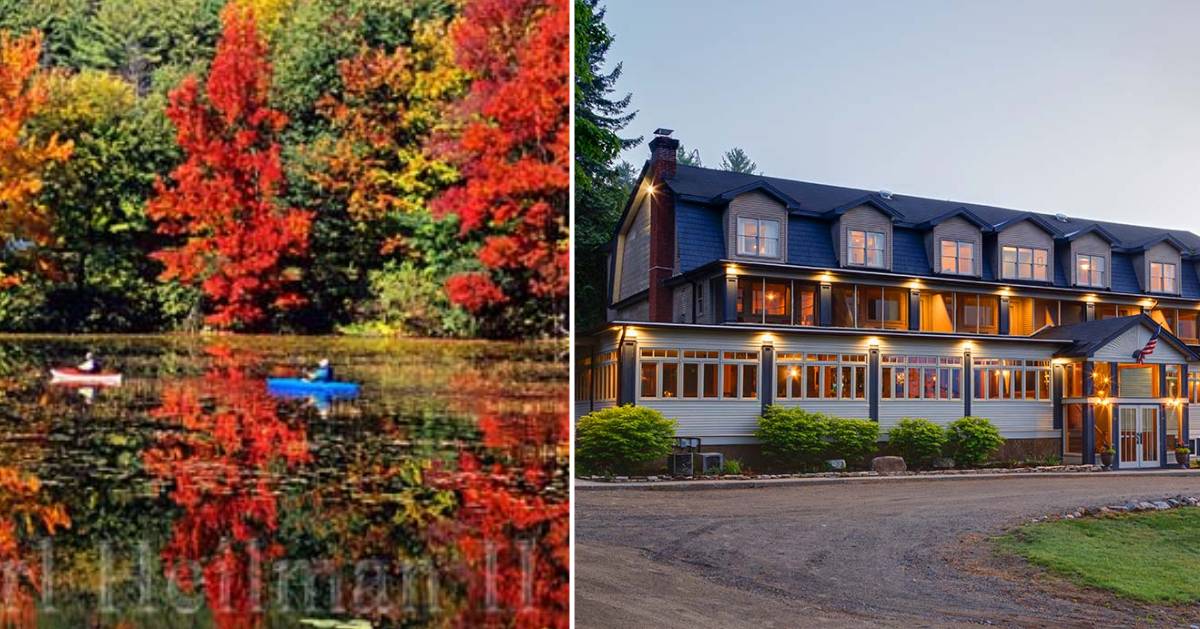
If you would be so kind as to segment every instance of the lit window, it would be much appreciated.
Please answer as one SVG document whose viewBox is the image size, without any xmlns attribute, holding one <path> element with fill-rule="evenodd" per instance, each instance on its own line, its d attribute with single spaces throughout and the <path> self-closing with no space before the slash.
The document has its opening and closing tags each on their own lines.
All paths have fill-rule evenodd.
<svg viewBox="0 0 1200 629">
<path fill-rule="evenodd" d="M 1076 284 L 1082 286 L 1101 287 L 1105 287 L 1106 260 L 1104 256 L 1078 254 L 1076 257 Z"/>
<path fill-rule="evenodd" d="M 875 268 L 884 268 L 885 235 L 881 232 L 854 230 L 848 230 L 848 264 L 856 266 L 863 266 Z"/>
<path fill-rule="evenodd" d="M 941 240 L 941 273 L 969 275 L 974 275 L 975 244 L 971 242 L 948 240 Z"/>
<path fill-rule="evenodd" d="M 864 400 L 866 395 L 866 370 L 867 356 L 863 354 L 840 354 L 790 353 L 779 353 L 776 371 L 776 394 L 779 399 L 827 399 Z"/>
<path fill-rule="evenodd" d="M 1017 279 L 1041 281 L 1048 281 L 1048 251 L 1044 249 L 1010 246 L 1003 246 L 1002 251 L 1002 278 L 1007 279 Z"/>
<path fill-rule="evenodd" d="M 1171 263 L 1150 262 L 1150 291 L 1162 293 L 1176 293 L 1176 265 Z"/>
<path fill-rule="evenodd" d="M 746 218 L 738 218 L 737 224 L 738 228 L 737 251 L 739 255 L 770 257 L 779 257 L 780 224 L 778 220 Z"/>
<path fill-rule="evenodd" d="M 886 400 L 892 399 L 961 400 L 962 357 L 883 355 L 881 374 L 881 397 Z"/>
</svg>

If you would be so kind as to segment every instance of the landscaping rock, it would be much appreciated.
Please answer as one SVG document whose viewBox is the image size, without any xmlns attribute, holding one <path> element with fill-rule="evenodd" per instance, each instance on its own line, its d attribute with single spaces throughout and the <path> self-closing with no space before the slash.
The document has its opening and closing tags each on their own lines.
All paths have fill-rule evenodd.
<svg viewBox="0 0 1200 629">
<path fill-rule="evenodd" d="M 846 469 L 846 461 L 843 459 L 834 459 L 826 461 L 826 465 L 828 469 L 833 470 L 841 471 Z"/>
<path fill-rule="evenodd" d="M 1171 505 L 1164 501 L 1156 501 L 1152 503 L 1154 507 L 1158 510 L 1167 510 L 1171 509 Z"/>
<path fill-rule="evenodd" d="M 881 475 L 902 474 L 906 472 L 907 468 L 905 462 L 902 457 L 896 456 L 883 456 L 875 457 L 872 461 L 871 470 Z"/>
<path fill-rule="evenodd" d="M 932 467 L 936 469 L 951 469 L 955 467 L 955 463 L 954 459 L 947 457 L 942 457 L 933 460 Z"/>
</svg>

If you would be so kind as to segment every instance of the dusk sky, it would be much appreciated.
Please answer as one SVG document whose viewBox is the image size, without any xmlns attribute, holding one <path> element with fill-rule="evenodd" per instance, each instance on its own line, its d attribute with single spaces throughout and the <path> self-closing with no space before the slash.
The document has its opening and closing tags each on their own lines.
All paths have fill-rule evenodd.
<svg viewBox="0 0 1200 629">
<path fill-rule="evenodd" d="M 1100 219 L 1200 231 L 1200 24 L 1200 2 L 1152 2 L 776 1 L 608 0 L 607 22 L 616 39 L 607 60 L 625 62 L 620 92 L 631 92 L 638 116 L 625 133 L 649 138 L 654 127 L 670 127 L 686 147 L 699 149 L 705 166 L 716 167 L 725 148 L 742 146 L 766 175 Z M 645 142 L 623 156 L 638 166 L 649 155 Z"/>
</svg>

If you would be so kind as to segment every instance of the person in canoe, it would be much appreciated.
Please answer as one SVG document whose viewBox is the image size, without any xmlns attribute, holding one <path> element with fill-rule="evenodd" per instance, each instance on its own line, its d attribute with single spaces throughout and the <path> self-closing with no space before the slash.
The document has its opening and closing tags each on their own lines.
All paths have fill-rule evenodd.
<svg viewBox="0 0 1200 629">
<path fill-rule="evenodd" d="M 334 378 L 334 374 L 333 369 L 328 359 L 321 359 L 316 369 L 305 373 L 304 380 L 311 382 L 331 382 Z"/>
<path fill-rule="evenodd" d="M 89 374 L 98 374 L 101 370 L 101 362 L 94 356 L 93 352 L 89 352 L 86 353 L 84 361 L 77 365 L 76 368 L 79 372 Z"/>
</svg>

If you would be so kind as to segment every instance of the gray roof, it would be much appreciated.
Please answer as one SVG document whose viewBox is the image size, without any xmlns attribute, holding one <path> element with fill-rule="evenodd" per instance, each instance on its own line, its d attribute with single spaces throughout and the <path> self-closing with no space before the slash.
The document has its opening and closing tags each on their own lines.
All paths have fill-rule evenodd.
<svg viewBox="0 0 1200 629">
<path fill-rule="evenodd" d="M 1111 236 L 1115 248 L 1132 250 L 1154 244 L 1169 236 L 1190 255 L 1200 253 L 1200 236 L 1186 230 L 1173 230 L 1072 217 L 1060 222 L 1053 213 L 1018 210 L 958 201 L 933 199 L 897 194 L 885 198 L 877 191 L 843 187 L 771 177 L 680 165 L 674 177 L 666 183 L 683 200 L 704 203 L 721 203 L 728 200 L 728 192 L 759 188 L 778 197 L 795 212 L 823 215 L 865 202 L 880 204 L 894 210 L 898 223 L 923 227 L 957 211 L 965 210 L 974 218 L 995 229 L 1026 218 L 1033 219 L 1057 237 L 1070 238 L 1098 227 L 1102 235 Z"/>
<path fill-rule="evenodd" d="M 1137 325 L 1143 325 L 1151 329 L 1159 327 L 1158 323 L 1145 314 L 1112 318 L 1084 322 L 1068 325 L 1046 328 L 1033 335 L 1033 338 L 1052 340 L 1068 340 L 1073 342 L 1054 354 L 1059 357 L 1089 357 L 1131 328 Z M 1200 360 L 1200 355 L 1163 327 L 1159 339 L 1172 345 L 1187 356 L 1189 360 Z"/>
</svg>

